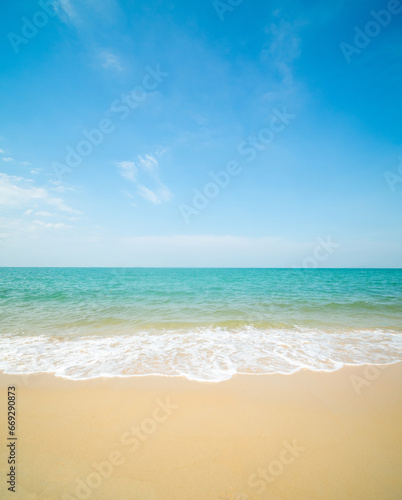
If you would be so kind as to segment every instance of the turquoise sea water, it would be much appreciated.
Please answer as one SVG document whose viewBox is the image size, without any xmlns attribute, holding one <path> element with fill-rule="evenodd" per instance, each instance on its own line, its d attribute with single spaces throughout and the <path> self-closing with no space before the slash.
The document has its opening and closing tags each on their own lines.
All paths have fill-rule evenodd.
<svg viewBox="0 0 402 500">
<path fill-rule="evenodd" d="M 237 372 L 248 373 L 289 372 L 304 367 L 319 369 L 334 369 L 345 363 L 359 364 L 366 362 L 386 363 L 402 359 L 402 270 L 232 269 L 70 268 L 0 268 L 0 369 L 10 372 L 29 372 L 46 371 L 76 378 L 104 375 L 150 374 L 185 375 L 191 378 L 215 380 L 226 378 Z"/>
</svg>

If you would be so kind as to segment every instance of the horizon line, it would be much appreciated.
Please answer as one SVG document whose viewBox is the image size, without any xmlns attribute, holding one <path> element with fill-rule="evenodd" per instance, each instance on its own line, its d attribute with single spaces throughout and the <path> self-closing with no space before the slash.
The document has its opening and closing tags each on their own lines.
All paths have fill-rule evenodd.
<svg viewBox="0 0 402 500">
<path fill-rule="evenodd" d="M 244 269 L 266 269 L 295 270 L 293 269 L 310 271 L 317 270 L 381 270 L 389 269 L 390 270 L 402 270 L 402 267 L 371 267 L 367 266 L 363 267 L 314 267 L 310 268 L 300 267 L 244 267 L 200 266 L 88 266 L 82 265 L 84 266 L 0 266 L 0 269 Z"/>
</svg>

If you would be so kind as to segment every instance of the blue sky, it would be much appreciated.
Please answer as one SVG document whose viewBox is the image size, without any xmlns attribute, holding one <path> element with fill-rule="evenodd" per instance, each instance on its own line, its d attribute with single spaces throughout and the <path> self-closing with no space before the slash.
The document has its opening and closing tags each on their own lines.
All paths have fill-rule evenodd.
<svg viewBox="0 0 402 500">
<path fill-rule="evenodd" d="M 38 2 L 23 0 L 4 4 L 0 24 L 0 266 L 95 266 L 402 267 L 402 163 L 401 128 L 402 104 L 402 2 L 354 1 L 356 2 L 223 0 L 183 1 L 63 0 Z"/>
</svg>

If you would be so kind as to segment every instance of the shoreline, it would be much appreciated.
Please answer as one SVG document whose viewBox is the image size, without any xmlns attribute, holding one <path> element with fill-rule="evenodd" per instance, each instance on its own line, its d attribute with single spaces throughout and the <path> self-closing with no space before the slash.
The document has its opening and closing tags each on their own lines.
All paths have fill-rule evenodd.
<svg viewBox="0 0 402 500">
<path fill-rule="evenodd" d="M 185 376 L 190 379 L 219 381 L 229 379 L 234 374 L 294 373 L 303 368 L 318 371 L 330 371 L 338 369 L 345 365 L 360 365 L 370 362 L 376 364 L 389 364 L 402 359 L 402 336 L 400 331 L 376 330 L 359 330 L 347 335 L 342 331 L 327 333 L 315 328 L 306 331 L 277 329 L 270 331 L 246 328 L 236 333 L 220 329 L 211 333 L 205 330 L 188 332 L 184 335 L 180 331 L 155 334 L 148 332 L 138 335 L 97 336 L 17 335 L 8 334 L 0 337 L 0 369 L 8 373 L 52 373 L 68 379 L 89 379 L 101 377 L 158 375 L 173 376 Z"/>
<path fill-rule="evenodd" d="M 304 372 L 320 373 L 324 374 L 337 372 L 344 369 L 362 368 L 368 366 L 374 366 L 379 368 L 402 364 L 402 360 L 395 360 L 387 363 L 370 363 L 352 364 L 339 362 L 339 366 L 332 369 L 325 370 L 312 368 L 307 366 L 298 367 L 292 371 L 287 372 L 281 371 L 256 373 L 240 372 L 233 373 L 227 378 L 217 380 L 211 379 L 204 379 L 192 378 L 183 374 L 179 374 L 173 375 L 160 373 L 138 374 L 110 374 L 96 375 L 89 377 L 76 378 L 60 374 L 56 372 L 46 372 L 42 371 L 34 372 L 10 372 L 0 369 L 0 378 L 3 376 L 16 376 L 24 379 L 28 377 L 37 376 L 45 376 L 54 377 L 58 379 L 69 381 L 90 381 L 116 379 L 138 379 L 152 377 L 159 378 L 184 379 L 191 382 L 208 383 L 215 383 L 217 384 L 231 380 L 235 377 L 241 376 L 247 377 L 273 376 L 278 375 L 289 376 Z"/>
<path fill-rule="evenodd" d="M 216 383 L 201 382 L 174 376 L 135 376 L 72 380 L 48 374 L 20 375 L 0 374 L 0 415 L 6 416 L 6 391 L 9 384 L 17 387 L 17 490 L 15 494 L 5 490 L 5 480 L 0 486 L 2 497 L 26 500 L 224 500 L 287 500 L 396 499 L 402 496 L 402 479 L 399 471 L 402 460 L 402 361 L 393 364 L 348 366 L 329 372 L 303 370 L 290 374 L 234 375 L 231 379 Z M 6 471 L 6 451 L 3 445 L 0 460 L 1 477 Z M 0 429 L 1 442 L 6 442 L 5 429 Z"/>
</svg>

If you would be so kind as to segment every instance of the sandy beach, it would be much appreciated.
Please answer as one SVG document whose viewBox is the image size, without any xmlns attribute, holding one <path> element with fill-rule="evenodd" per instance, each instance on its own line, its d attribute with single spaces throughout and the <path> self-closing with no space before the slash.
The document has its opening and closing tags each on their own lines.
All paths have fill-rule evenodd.
<svg viewBox="0 0 402 500">
<path fill-rule="evenodd" d="M 24 0 L 4 2 L 0 23 L 0 465 L 0 500 L 402 500 L 402 197 L 401 100 L 402 0 L 364 2 L 204 0 Z"/>
<path fill-rule="evenodd" d="M 17 498 L 23 500 L 67 499 L 132 500 L 177 500 L 260 499 L 265 500 L 400 499 L 402 495 L 402 426 L 402 363 L 384 366 L 347 366 L 335 372 L 314 372 L 306 370 L 290 375 L 237 375 L 230 380 L 218 383 L 196 382 L 183 378 L 158 376 L 97 379 L 74 381 L 43 374 L 23 376 L 1 374 L 1 415 L 6 415 L 7 386 L 17 386 L 17 493 L 8 492 L 5 478 L 9 448 L 1 446 L 1 498 Z M 1 442 L 6 443 L 6 427 L 1 427 Z"/>
</svg>

